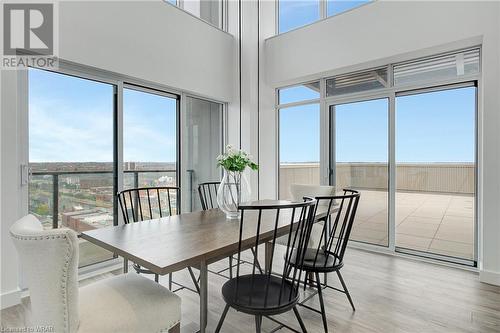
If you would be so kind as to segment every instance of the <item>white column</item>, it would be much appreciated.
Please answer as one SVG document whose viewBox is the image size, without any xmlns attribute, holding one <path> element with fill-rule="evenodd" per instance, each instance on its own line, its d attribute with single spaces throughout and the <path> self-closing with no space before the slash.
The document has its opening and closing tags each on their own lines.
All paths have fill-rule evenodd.
<svg viewBox="0 0 500 333">
<path fill-rule="evenodd" d="M 278 118 L 277 112 L 275 109 L 275 89 L 268 83 L 267 76 L 268 70 L 265 58 L 266 39 L 275 35 L 276 23 L 275 19 L 276 15 L 276 1 L 260 1 L 260 37 L 259 86 L 259 101 L 260 105 L 259 124 L 259 142 L 260 172 L 259 176 L 260 184 L 259 188 L 260 192 L 260 198 L 265 198 L 278 199 L 278 176 L 279 172 L 278 161 L 278 126 L 277 122 Z"/>
<path fill-rule="evenodd" d="M 0 143 L 1 147 L 0 164 L 0 223 L 1 231 L 0 235 L 1 239 L 1 304 L 2 308 L 8 307 L 19 303 L 20 299 L 19 280 L 19 269 L 17 253 L 10 238 L 9 229 L 16 220 L 21 217 L 22 203 L 20 199 L 22 196 L 22 189 L 20 183 L 20 169 L 19 162 L 21 159 L 19 148 L 19 141 L 20 137 L 19 132 L 18 91 L 18 75 L 17 71 L 9 70 L 0 71 L 1 108 L 0 127 Z"/>
</svg>

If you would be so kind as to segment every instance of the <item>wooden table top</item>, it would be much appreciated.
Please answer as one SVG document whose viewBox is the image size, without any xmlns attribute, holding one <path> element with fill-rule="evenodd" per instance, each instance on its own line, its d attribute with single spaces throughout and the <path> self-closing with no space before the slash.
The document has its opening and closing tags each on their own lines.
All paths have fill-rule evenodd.
<svg viewBox="0 0 500 333">
<path fill-rule="evenodd" d="M 240 220 L 228 220 L 220 209 L 210 210 L 188 213 L 162 218 L 116 226 L 107 227 L 83 232 L 81 237 L 114 253 L 130 260 L 156 273 L 161 275 L 180 270 L 189 266 L 198 266 L 201 261 L 205 261 L 209 264 L 237 252 L 240 224 Z M 245 249 L 249 248 L 255 245 L 257 225 L 257 211 L 246 211 L 244 216 L 243 235 L 242 242 Z M 259 244 L 272 240 L 276 214 L 276 210 L 263 212 L 260 233 Z M 287 234 L 290 230 L 291 209 L 282 209 L 280 213 L 277 236 Z M 289 203 L 289 201 L 261 200 L 252 204 L 270 204 Z"/>
</svg>

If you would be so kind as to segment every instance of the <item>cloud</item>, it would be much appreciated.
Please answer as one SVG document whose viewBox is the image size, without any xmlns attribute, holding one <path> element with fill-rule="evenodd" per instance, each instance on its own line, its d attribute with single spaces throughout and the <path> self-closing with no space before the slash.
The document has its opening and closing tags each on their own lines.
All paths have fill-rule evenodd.
<svg viewBox="0 0 500 333">
<path fill-rule="evenodd" d="M 30 95 L 29 128 L 30 162 L 109 162 L 113 160 L 113 107 L 112 102 L 100 100 L 97 96 L 86 96 L 86 104 L 79 100 L 72 101 L 62 97 Z M 149 119 L 141 114 L 140 110 L 136 109 L 125 117 L 126 121 L 124 125 L 124 151 L 128 161 L 175 161 L 175 151 L 176 147 L 175 132 L 169 131 L 167 124 L 158 123 L 156 119 Z M 173 121 L 175 124 L 175 112 Z"/>
</svg>

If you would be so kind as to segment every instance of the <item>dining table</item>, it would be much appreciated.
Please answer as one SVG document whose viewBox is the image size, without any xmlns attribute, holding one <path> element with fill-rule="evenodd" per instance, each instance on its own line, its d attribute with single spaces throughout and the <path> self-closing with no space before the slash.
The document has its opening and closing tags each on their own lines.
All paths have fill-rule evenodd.
<svg viewBox="0 0 500 333">
<path fill-rule="evenodd" d="M 165 275 L 190 267 L 199 268 L 200 326 L 200 332 L 205 332 L 207 324 L 208 298 L 208 265 L 235 254 L 239 252 L 239 237 L 241 220 L 235 219 L 227 219 L 225 213 L 217 208 L 201 211 L 191 212 L 138 222 L 106 227 L 82 232 L 81 237 L 86 240 L 147 269 L 158 275 Z M 272 249 L 272 240 L 291 232 L 298 223 L 291 223 L 292 209 L 284 210 L 280 213 L 275 235 L 276 214 L 272 211 L 263 211 L 262 220 L 258 238 L 257 234 L 257 212 L 245 212 L 242 229 L 242 251 L 255 247 L 256 243 L 264 244 L 265 270 L 271 269 L 269 260 Z M 275 200 L 260 200 L 249 203 L 254 206 L 289 204 L 291 201 Z M 316 215 L 317 220 L 325 216 L 325 212 L 318 211 Z M 294 221 L 299 221 L 296 213 Z"/>
</svg>

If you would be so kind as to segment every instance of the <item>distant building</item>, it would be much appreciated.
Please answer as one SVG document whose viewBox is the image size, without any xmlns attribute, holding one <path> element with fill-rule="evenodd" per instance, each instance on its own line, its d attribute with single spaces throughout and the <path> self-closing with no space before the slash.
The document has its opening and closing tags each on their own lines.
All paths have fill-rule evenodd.
<svg viewBox="0 0 500 333">
<path fill-rule="evenodd" d="M 62 214 L 62 225 L 71 229 L 79 233 L 80 232 L 86 231 L 106 226 L 113 225 L 113 216 L 105 212 L 100 211 L 95 209 L 90 209 L 88 210 L 81 210 L 70 212 L 66 212 Z"/>
</svg>

